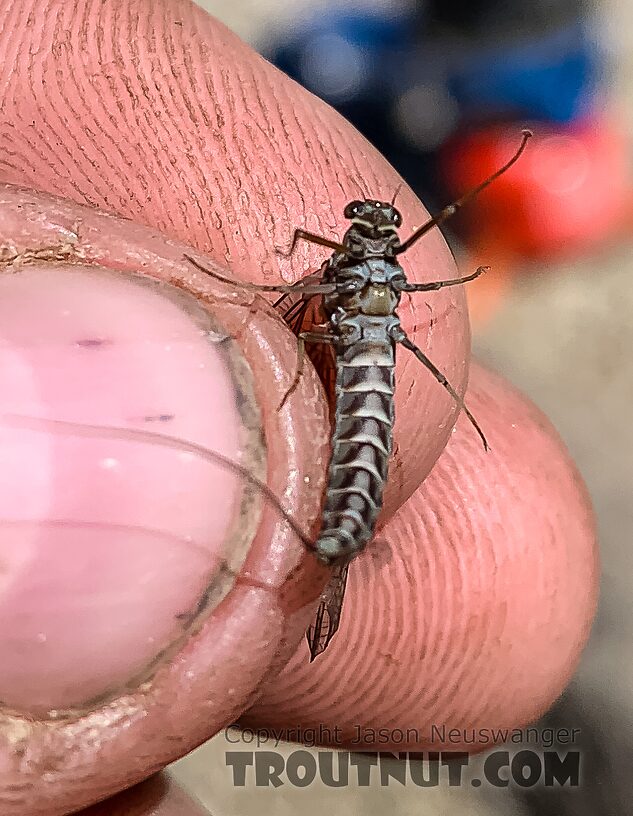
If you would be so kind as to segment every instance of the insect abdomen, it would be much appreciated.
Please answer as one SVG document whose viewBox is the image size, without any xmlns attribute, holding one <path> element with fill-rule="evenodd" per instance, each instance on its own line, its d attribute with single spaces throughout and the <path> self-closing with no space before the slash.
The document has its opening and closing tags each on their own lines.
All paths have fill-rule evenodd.
<svg viewBox="0 0 633 816">
<path fill-rule="evenodd" d="M 323 526 L 316 544 L 317 556 L 326 563 L 352 558 L 361 551 L 373 535 L 376 522 L 382 506 L 382 499 L 392 447 L 394 376 L 395 355 L 393 343 L 385 334 L 385 340 L 361 340 L 337 350 L 337 371 L 335 425 L 332 442 L 333 448 L 323 512 Z"/>
</svg>

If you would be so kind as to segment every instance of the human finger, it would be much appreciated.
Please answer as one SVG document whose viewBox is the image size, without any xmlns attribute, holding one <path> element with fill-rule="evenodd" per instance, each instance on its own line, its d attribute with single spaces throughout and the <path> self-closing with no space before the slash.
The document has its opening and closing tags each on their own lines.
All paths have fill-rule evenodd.
<svg viewBox="0 0 633 816">
<path fill-rule="evenodd" d="M 474 365 L 468 395 L 489 430 L 491 453 L 480 450 L 463 418 L 430 476 L 380 533 L 388 554 L 375 558 L 369 548 L 351 567 L 341 628 L 325 653 L 309 665 L 304 643 L 282 673 L 269 683 L 256 706 L 244 715 L 241 722 L 254 728 L 267 729 L 281 739 L 294 728 L 295 737 L 350 750 L 482 750 L 503 732 L 532 723 L 551 705 L 570 679 L 586 641 L 596 608 L 599 571 L 593 517 L 585 486 L 555 430 L 537 408 L 502 379 Z"/>
</svg>

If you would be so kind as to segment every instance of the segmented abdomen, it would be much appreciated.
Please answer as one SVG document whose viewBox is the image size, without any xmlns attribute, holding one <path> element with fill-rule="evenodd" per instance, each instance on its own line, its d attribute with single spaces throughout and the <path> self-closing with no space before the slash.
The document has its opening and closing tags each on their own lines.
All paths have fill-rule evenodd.
<svg viewBox="0 0 633 816">
<path fill-rule="evenodd" d="M 384 340 L 361 340 L 338 349 L 336 362 L 337 372 L 335 425 L 332 443 L 333 448 L 323 512 L 323 525 L 316 544 L 317 553 L 320 559 L 330 563 L 339 559 L 356 555 L 371 539 L 380 510 L 392 447 L 395 346 L 386 335 Z"/>
</svg>

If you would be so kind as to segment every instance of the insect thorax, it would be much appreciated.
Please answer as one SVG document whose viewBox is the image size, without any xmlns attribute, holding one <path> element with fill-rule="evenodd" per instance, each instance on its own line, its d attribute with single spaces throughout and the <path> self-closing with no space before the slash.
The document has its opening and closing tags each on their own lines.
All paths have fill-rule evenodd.
<svg viewBox="0 0 633 816">
<path fill-rule="evenodd" d="M 347 258 L 345 263 L 340 265 L 334 257 L 329 263 L 325 271 L 324 278 L 337 284 L 337 291 L 324 297 L 324 309 L 329 319 L 342 309 L 349 315 L 360 314 L 379 316 L 393 315 L 398 306 L 401 295 L 400 289 L 393 285 L 394 281 L 405 281 L 404 271 L 394 258 L 369 257 L 361 260 Z"/>
</svg>

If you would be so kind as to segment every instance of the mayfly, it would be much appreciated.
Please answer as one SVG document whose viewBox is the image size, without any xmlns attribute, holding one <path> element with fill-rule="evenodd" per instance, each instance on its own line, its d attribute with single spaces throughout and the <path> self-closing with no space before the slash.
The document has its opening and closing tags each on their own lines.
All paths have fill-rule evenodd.
<svg viewBox="0 0 633 816">
<path fill-rule="evenodd" d="M 321 529 L 313 549 L 319 561 L 334 568 L 321 598 L 315 620 L 307 632 L 311 661 L 325 650 L 338 629 L 349 564 L 373 537 L 382 502 L 391 452 L 394 417 L 395 354 L 398 343 L 413 353 L 465 413 L 487 450 L 487 441 L 479 425 L 449 381 L 403 330 L 397 312 L 402 294 L 433 291 L 473 281 L 488 268 L 483 266 L 465 277 L 426 283 L 410 283 L 397 259 L 434 227 L 438 226 L 518 161 L 532 133 L 524 130 L 520 146 L 510 160 L 486 180 L 414 231 L 404 242 L 397 234 L 403 220 L 395 205 L 395 198 L 389 203 L 371 199 L 350 201 L 343 214 L 352 223 L 340 242 L 296 228 L 288 254 L 292 253 L 300 239 L 334 250 L 319 272 L 293 285 L 242 285 L 251 290 L 281 293 L 277 306 L 291 293 L 301 297 L 284 315 L 298 327 L 298 368 L 284 401 L 296 386 L 302 370 L 305 343 L 327 344 L 334 350 L 336 376 L 332 448 L 324 500 Z M 303 332 L 302 323 L 310 298 L 321 295 L 325 323 Z M 207 269 L 192 257 L 186 256 L 198 269 L 229 284 L 235 283 Z"/>
</svg>

